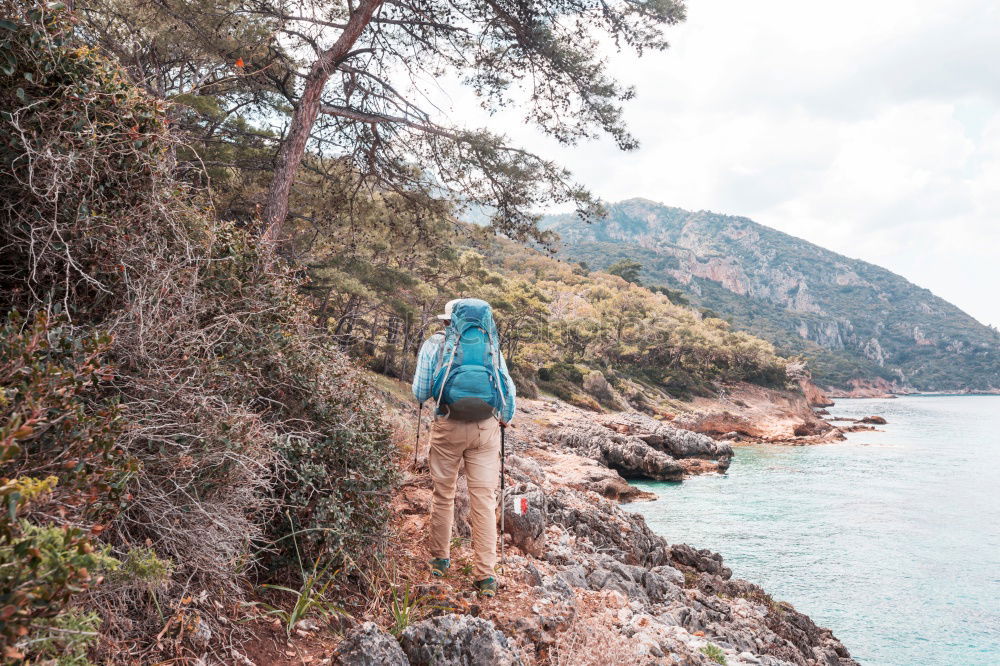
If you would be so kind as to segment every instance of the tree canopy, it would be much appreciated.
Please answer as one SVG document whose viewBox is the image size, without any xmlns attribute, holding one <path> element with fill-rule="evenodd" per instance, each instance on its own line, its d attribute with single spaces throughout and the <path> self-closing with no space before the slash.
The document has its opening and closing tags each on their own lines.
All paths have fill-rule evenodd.
<svg viewBox="0 0 1000 666">
<path fill-rule="evenodd" d="M 505 0 L 361 0 L 357 2 L 302 0 L 297 2 L 173 0 L 85 0 L 80 5 L 88 37 L 116 54 L 148 90 L 177 102 L 194 151 L 180 156 L 195 166 L 205 162 L 218 169 L 250 166 L 263 178 L 239 213 L 260 218 L 272 237 L 285 239 L 291 188 L 303 169 L 338 181 L 346 207 L 371 193 L 389 191 L 419 201 L 450 196 L 460 203 L 486 206 L 493 229 L 515 238 L 544 239 L 536 226 L 538 210 L 552 203 L 572 204 L 582 217 L 592 217 L 601 210 L 595 199 L 562 167 L 485 128 L 461 127 L 435 108 L 423 91 L 446 76 L 470 88 L 488 113 L 512 107 L 523 111 L 524 121 L 566 145 L 606 133 L 625 151 L 638 145 L 622 120 L 622 106 L 635 92 L 611 77 L 602 54 L 607 46 L 641 53 L 668 47 L 662 29 L 685 18 L 682 0 L 549 0 L 532 2 Z"/>
</svg>

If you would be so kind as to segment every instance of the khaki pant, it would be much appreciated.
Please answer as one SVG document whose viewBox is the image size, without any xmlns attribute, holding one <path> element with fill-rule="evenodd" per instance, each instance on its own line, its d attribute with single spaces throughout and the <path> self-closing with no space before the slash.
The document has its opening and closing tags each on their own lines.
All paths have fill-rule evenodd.
<svg viewBox="0 0 1000 666">
<path fill-rule="evenodd" d="M 460 464 L 464 461 L 469 490 L 470 512 L 474 554 L 474 576 L 477 581 L 494 575 L 497 534 L 495 493 L 499 477 L 500 430 L 498 421 L 494 418 L 471 422 L 455 421 L 438 417 L 432 422 L 429 458 L 429 466 L 433 484 L 433 495 L 430 520 L 430 553 L 433 558 L 449 558 L 457 477 Z"/>
</svg>

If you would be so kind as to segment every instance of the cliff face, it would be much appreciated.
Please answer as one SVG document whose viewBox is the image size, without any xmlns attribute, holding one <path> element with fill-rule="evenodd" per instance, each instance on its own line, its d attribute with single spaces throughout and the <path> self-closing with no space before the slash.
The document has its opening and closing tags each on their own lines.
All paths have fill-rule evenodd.
<svg viewBox="0 0 1000 666">
<path fill-rule="evenodd" d="M 563 257 L 585 261 L 593 268 L 604 268 L 620 258 L 631 257 L 643 264 L 643 283 L 681 289 L 696 304 L 731 320 L 737 326 L 774 342 L 783 353 L 808 355 L 817 384 L 847 387 L 852 379 L 881 378 L 894 386 L 930 390 L 990 389 L 1000 386 L 1000 335 L 946 301 L 884 269 L 830 251 L 743 218 L 671 208 L 641 198 L 610 205 L 610 217 L 589 226 L 567 216 L 548 217 L 544 225 L 561 235 Z"/>
</svg>

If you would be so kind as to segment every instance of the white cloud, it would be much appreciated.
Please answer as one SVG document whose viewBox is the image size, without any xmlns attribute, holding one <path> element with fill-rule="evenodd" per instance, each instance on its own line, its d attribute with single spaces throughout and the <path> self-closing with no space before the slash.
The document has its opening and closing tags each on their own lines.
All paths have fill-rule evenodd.
<svg viewBox="0 0 1000 666">
<path fill-rule="evenodd" d="M 670 30 L 672 49 L 638 60 L 626 54 L 610 58 L 616 75 L 637 87 L 638 97 L 627 105 L 627 119 L 643 146 L 633 153 L 620 153 L 609 140 L 567 149 L 541 138 L 511 113 L 487 121 L 516 140 L 566 164 L 598 195 L 611 201 L 639 195 L 677 206 L 743 215 L 844 254 L 877 263 L 946 298 L 985 323 L 1000 325 L 1000 299 L 994 295 L 1000 278 L 1000 66 L 1000 10 L 989 0 L 844 0 L 835 4 L 790 0 L 689 0 L 689 21 Z M 488 124 L 463 93 L 455 93 L 455 115 L 475 125 Z"/>
</svg>

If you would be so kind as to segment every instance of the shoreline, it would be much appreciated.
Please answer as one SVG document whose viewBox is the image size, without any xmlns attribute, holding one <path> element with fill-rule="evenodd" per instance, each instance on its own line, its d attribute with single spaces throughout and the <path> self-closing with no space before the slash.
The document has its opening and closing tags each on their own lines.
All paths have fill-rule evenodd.
<svg viewBox="0 0 1000 666">
<path fill-rule="evenodd" d="M 905 397 L 991 397 L 1000 396 L 1000 390 L 993 391 L 955 392 L 895 392 L 890 394 L 879 396 L 864 396 L 832 395 L 828 394 L 831 398 L 840 399 L 881 399 Z"/>
<path fill-rule="evenodd" d="M 732 409 L 755 412 L 759 406 L 740 391 L 714 406 L 703 404 L 687 413 L 660 419 L 636 412 L 596 412 L 583 410 L 551 397 L 519 402 L 520 416 L 507 433 L 507 492 L 503 506 L 506 564 L 498 597 L 486 600 L 473 596 L 463 575 L 427 580 L 424 538 L 432 489 L 422 446 L 416 469 L 407 469 L 392 502 L 394 541 L 400 545 L 394 561 L 404 580 L 419 581 L 413 591 L 435 606 L 397 639 L 370 623 L 348 630 L 335 655 L 342 657 L 358 645 L 375 639 L 410 654 L 417 642 L 446 652 L 474 650 L 463 663 L 541 664 L 676 663 L 705 666 L 715 663 L 710 655 L 721 655 L 730 666 L 856 666 L 848 650 L 831 632 L 751 582 L 735 578 L 719 553 L 675 542 L 652 530 L 641 515 L 622 505 L 659 498 L 633 485 L 641 478 L 679 482 L 697 475 L 725 474 L 737 443 L 685 429 L 681 421 L 710 427 L 734 418 L 745 427 L 774 432 L 818 420 L 801 397 L 779 394 L 784 403 L 773 422 L 753 424 Z M 467 490 L 460 476 L 456 505 L 453 570 L 467 567 L 471 556 Z"/>
<path fill-rule="evenodd" d="M 619 663 L 658 664 L 671 654 L 690 664 L 709 664 L 704 655 L 716 648 L 731 666 L 855 665 L 847 648 L 829 630 L 820 627 L 788 603 L 775 600 L 756 584 L 735 578 L 719 553 L 667 541 L 666 536 L 653 531 L 642 516 L 622 505 L 658 497 L 633 485 L 638 477 L 679 482 L 696 475 L 725 474 L 733 455 L 732 444 L 637 413 L 589 413 L 553 399 L 524 400 L 520 425 L 509 430 L 507 467 L 511 480 L 504 509 L 509 567 L 498 600 L 480 604 L 480 613 L 531 656 L 542 661 L 553 652 L 573 656 L 573 663 Z M 453 607 L 467 597 L 451 583 L 430 582 L 423 589 Z M 430 486 L 416 476 L 399 513 L 405 516 L 422 504 Z M 405 541 L 417 542 L 422 520 L 404 519 Z M 462 535 L 463 511 L 458 510 L 455 521 Z"/>
</svg>

